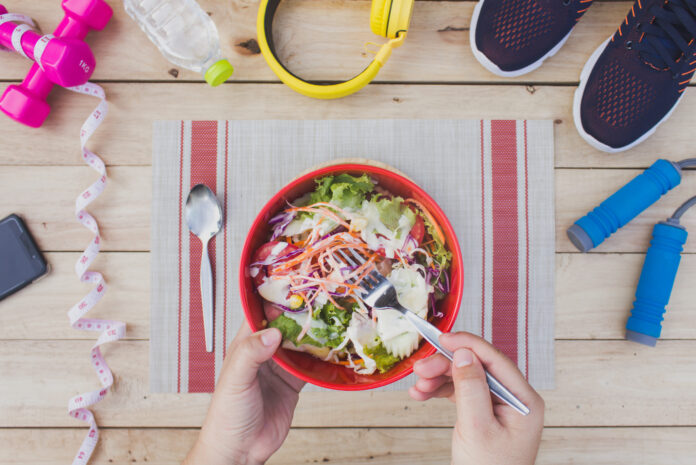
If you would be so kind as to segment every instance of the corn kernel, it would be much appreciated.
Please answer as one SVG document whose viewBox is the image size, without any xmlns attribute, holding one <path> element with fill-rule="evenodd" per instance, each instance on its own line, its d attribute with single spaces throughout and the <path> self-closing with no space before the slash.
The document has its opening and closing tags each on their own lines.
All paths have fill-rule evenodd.
<svg viewBox="0 0 696 465">
<path fill-rule="evenodd" d="M 290 308 L 294 310 L 300 308 L 303 304 L 303 300 L 301 296 L 296 294 L 291 296 L 289 300 L 290 306 Z"/>
</svg>

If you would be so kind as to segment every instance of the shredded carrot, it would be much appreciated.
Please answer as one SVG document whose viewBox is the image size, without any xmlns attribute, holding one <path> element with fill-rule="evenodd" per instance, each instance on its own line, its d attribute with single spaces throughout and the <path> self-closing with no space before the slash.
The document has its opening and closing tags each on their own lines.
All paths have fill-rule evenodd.
<svg viewBox="0 0 696 465">
<path fill-rule="evenodd" d="M 370 266 L 365 269 L 360 276 L 356 278 L 356 282 L 360 282 L 370 273 L 374 270 L 374 266 Z M 369 264 L 372 265 L 372 263 Z"/>
<path fill-rule="evenodd" d="M 322 253 L 335 246 L 339 246 L 343 248 L 350 248 L 367 249 L 367 245 L 363 244 L 346 242 L 344 238 L 342 237 L 344 233 L 340 233 L 328 237 L 307 247 L 304 252 L 303 252 L 289 260 L 281 263 L 274 267 L 274 272 L 289 269 L 309 258 L 317 255 L 321 256 Z"/>
<path fill-rule="evenodd" d="M 395 254 L 401 263 L 406 267 L 407 267 L 407 264 L 400 252 L 398 251 L 399 250 L 395 251 Z"/>
<path fill-rule="evenodd" d="M 345 308 L 336 302 L 323 284 L 320 284 L 320 288 L 326 293 L 328 299 L 333 305 L 342 310 L 345 310 Z"/>
<path fill-rule="evenodd" d="M 347 360 L 341 360 L 335 363 L 345 366 L 350 366 L 351 362 Z M 352 363 L 355 364 L 364 364 L 364 360 L 360 358 L 359 359 L 353 360 Z"/>
<path fill-rule="evenodd" d="M 356 280 L 356 282 L 360 282 L 366 275 L 368 273 L 371 271 L 375 258 L 373 255 L 367 261 L 347 276 L 344 278 L 347 280 L 355 278 L 356 276 L 360 276 Z"/>
<path fill-rule="evenodd" d="M 316 278 L 307 276 L 305 277 L 297 277 L 300 279 L 307 280 L 311 282 L 309 283 L 298 286 L 300 287 L 305 285 L 312 286 L 315 284 L 319 284 L 321 286 L 325 284 L 329 284 L 348 288 L 352 290 L 356 289 L 360 286 L 350 284 L 348 283 L 335 281 L 324 278 Z"/>
</svg>

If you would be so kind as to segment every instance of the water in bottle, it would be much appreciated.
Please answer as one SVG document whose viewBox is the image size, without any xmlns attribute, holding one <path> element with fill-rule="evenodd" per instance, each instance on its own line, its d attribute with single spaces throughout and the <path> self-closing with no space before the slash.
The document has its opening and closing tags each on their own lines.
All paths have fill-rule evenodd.
<svg viewBox="0 0 696 465">
<path fill-rule="evenodd" d="M 233 74 L 233 67 L 222 56 L 217 28 L 211 19 L 195 0 L 124 0 L 125 10 L 138 24 L 167 59 L 174 64 L 204 74 L 206 81 L 212 86 L 216 86 L 227 80 Z"/>
</svg>

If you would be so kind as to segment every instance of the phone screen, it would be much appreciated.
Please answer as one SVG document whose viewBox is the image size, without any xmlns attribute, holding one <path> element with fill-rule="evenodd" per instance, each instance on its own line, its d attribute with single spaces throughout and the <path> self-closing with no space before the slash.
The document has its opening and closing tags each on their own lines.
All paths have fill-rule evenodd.
<svg viewBox="0 0 696 465">
<path fill-rule="evenodd" d="M 24 225 L 18 217 L 12 216 L 0 221 L 0 299 L 28 284 L 46 272 L 47 266 L 40 254 Z"/>
</svg>

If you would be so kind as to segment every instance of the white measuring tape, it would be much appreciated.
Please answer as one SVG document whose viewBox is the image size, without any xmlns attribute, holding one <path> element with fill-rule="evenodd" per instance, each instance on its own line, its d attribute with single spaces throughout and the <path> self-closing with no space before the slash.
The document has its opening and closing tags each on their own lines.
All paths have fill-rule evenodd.
<svg viewBox="0 0 696 465">
<path fill-rule="evenodd" d="M 91 362 L 103 388 L 70 398 L 68 406 L 69 415 L 89 424 L 89 431 L 73 461 L 73 465 L 86 465 L 98 442 L 99 432 L 94 416 L 88 408 L 102 400 L 115 380 L 100 351 L 100 345 L 121 339 L 125 336 L 126 324 L 118 321 L 82 318 L 101 299 L 106 290 L 106 284 L 100 272 L 89 271 L 89 267 L 100 251 L 101 239 L 97 222 L 85 208 L 103 192 L 107 180 L 105 163 L 85 146 L 89 139 L 105 118 L 108 108 L 103 89 L 96 84 L 88 83 L 68 89 L 78 93 L 98 97 L 101 101 L 82 126 L 80 135 L 82 154 L 84 162 L 99 173 L 100 177 L 76 198 L 76 216 L 79 222 L 93 233 L 94 237 L 75 265 L 75 271 L 81 282 L 93 284 L 92 290 L 69 310 L 68 314 L 71 326 L 76 329 L 101 332 L 91 351 Z"/>
<path fill-rule="evenodd" d="M 25 57 L 31 59 L 25 52 L 21 45 L 21 39 L 26 32 L 36 29 L 36 25 L 32 18 L 25 15 L 12 13 L 0 15 L 0 25 L 7 22 L 21 23 L 13 30 L 11 37 L 11 41 L 14 49 L 19 53 Z M 56 37 L 52 34 L 48 34 L 42 36 L 37 42 L 34 48 L 33 55 L 33 60 L 43 69 L 41 61 L 42 56 L 49 42 Z M 0 51 L 7 51 L 11 52 L 13 50 L 0 46 Z"/>
<path fill-rule="evenodd" d="M 31 17 L 25 15 L 13 13 L 0 14 L 0 25 L 7 22 L 12 22 L 24 24 L 29 25 L 32 27 L 36 27 L 35 23 Z M 0 46 L 0 51 L 7 52 L 12 52 L 12 50 L 1 45 Z M 18 52 L 26 56 L 20 46 L 20 50 Z M 14 36 L 11 37 L 14 46 Z"/>
</svg>

